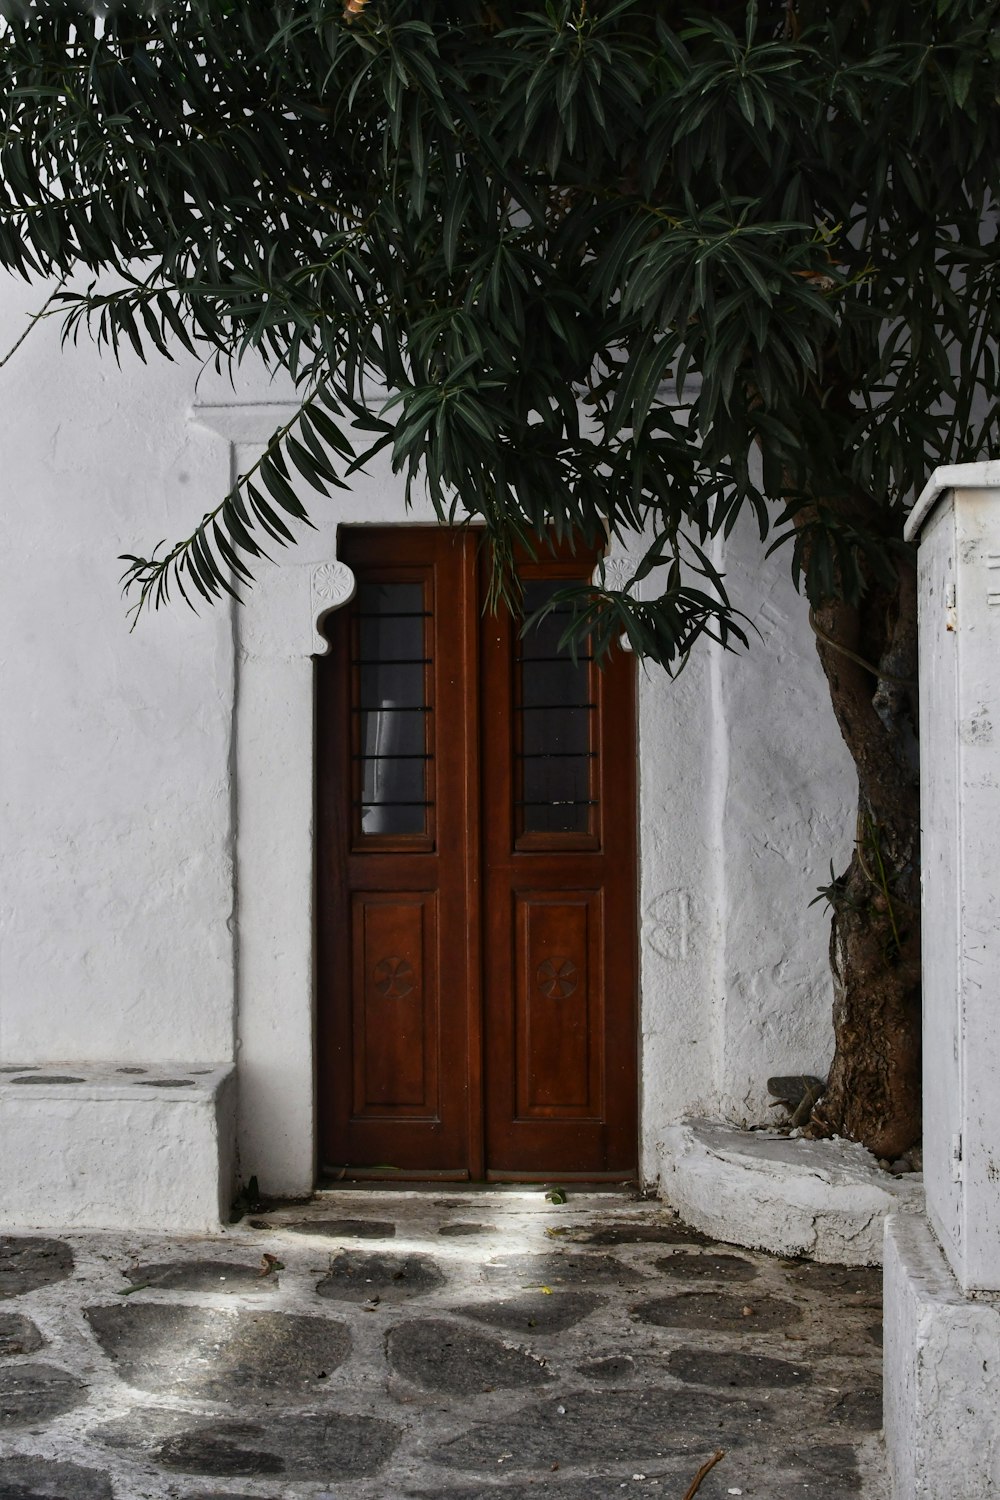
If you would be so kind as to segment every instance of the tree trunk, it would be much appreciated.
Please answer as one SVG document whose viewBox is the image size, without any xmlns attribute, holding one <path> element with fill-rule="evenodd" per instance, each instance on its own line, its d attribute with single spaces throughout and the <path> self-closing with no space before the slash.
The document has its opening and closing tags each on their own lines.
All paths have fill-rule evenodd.
<svg viewBox="0 0 1000 1500">
<path fill-rule="evenodd" d="M 919 865 L 919 802 L 917 736 L 916 580 L 912 566 L 900 563 L 897 588 L 873 587 L 858 607 L 832 601 L 811 614 L 837 720 L 859 772 L 859 804 L 856 846 L 849 867 L 827 892 L 834 910 L 830 947 L 834 989 L 835 1054 L 826 1093 L 814 1113 L 812 1130 L 862 1142 L 879 1157 L 894 1158 L 918 1141 L 921 1133 Z"/>
</svg>

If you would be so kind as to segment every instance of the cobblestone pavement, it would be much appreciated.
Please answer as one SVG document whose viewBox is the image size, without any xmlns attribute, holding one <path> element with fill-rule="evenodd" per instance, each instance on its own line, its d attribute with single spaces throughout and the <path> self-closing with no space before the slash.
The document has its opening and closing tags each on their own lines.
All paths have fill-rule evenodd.
<svg viewBox="0 0 1000 1500">
<path fill-rule="evenodd" d="M 567 1204 L 548 1202 L 542 1190 L 405 1192 L 337 1189 L 306 1204 L 252 1216 L 220 1236 L 196 1239 L 139 1234 L 14 1235 L 0 1240 L 0 1500 L 247 1500 L 253 1496 L 298 1500 L 594 1500 L 647 1494 L 682 1500 L 701 1464 L 721 1448 L 725 1455 L 699 1485 L 698 1500 L 740 1495 L 762 1500 L 885 1500 L 880 1405 L 880 1272 L 785 1261 L 712 1243 L 681 1225 L 662 1205 L 620 1193 L 571 1193 Z"/>
</svg>

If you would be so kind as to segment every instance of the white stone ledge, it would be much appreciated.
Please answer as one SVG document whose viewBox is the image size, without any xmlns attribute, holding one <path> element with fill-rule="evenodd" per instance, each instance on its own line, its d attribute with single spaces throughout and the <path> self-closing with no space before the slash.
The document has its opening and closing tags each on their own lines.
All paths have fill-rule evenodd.
<svg viewBox="0 0 1000 1500">
<path fill-rule="evenodd" d="M 193 1233 L 217 1231 L 226 1220 L 233 1189 L 236 1079 L 232 1066 L 52 1065 L 17 1068 L 5 1064 L 0 1080 L 0 1229 L 138 1228 Z"/>
<path fill-rule="evenodd" d="M 762 1131 L 752 1132 L 705 1120 L 689 1120 L 664 1131 L 660 1192 L 687 1222 L 723 1241 L 790 1256 L 807 1256 L 822 1262 L 859 1265 L 881 1265 L 886 1214 L 921 1214 L 925 1202 L 920 1174 L 894 1177 L 882 1171 L 862 1146 L 841 1141 L 810 1141 Z"/>
<path fill-rule="evenodd" d="M 996 1299 L 964 1297 L 928 1222 L 922 1216 L 890 1217 L 886 1224 L 884 1287 L 884 1401 L 886 1445 L 893 1500 L 995 1499 L 1000 1492 L 1000 1305 Z"/>
<path fill-rule="evenodd" d="M 970 463 L 941 466 L 935 469 L 911 510 L 904 527 L 904 535 L 907 541 L 915 540 L 943 494 L 952 489 L 1000 489 L 1000 460 L 989 460 Z"/>
</svg>

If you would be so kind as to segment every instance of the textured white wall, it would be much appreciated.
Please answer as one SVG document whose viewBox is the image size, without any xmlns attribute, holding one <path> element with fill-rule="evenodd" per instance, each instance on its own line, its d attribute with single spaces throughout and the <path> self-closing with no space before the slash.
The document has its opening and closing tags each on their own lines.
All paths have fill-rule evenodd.
<svg viewBox="0 0 1000 1500">
<path fill-rule="evenodd" d="M 239 622 L 237 667 L 230 610 L 170 609 L 129 633 L 117 587 L 118 553 L 179 535 L 225 491 L 231 458 L 277 425 L 283 391 L 249 375 L 237 393 L 209 374 L 198 385 L 199 421 L 189 421 L 197 367 L 190 360 L 141 368 L 129 352 L 122 371 L 87 344 L 59 352 L 56 326 L 45 324 L 0 372 L 5 417 L 0 517 L 4 540 L 0 602 L 2 724 L 0 898 L 0 1056 L 5 1062 L 226 1060 L 238 1029 L 244 1137 L 256 1171 L 276 1189 L 306 1186 L 312 1160 L 311 701 L 314 566 L 333 557 L 337 521 L 425 519 L 402 509 L 400 485 L 382 465 L 349 496 L 312 504 L 320 529 L 262 578 Z M 663 1129 L 686 1114 L 765 1122 L 768 1073 L 826 1069 L 832 1047 L 825 911 L 807 904 L 833 863 L 844 863 L 852 829 L 854 780 L 827 701 L 801 602 L 781 557 L 766 561 L 753 532 L 737 530 L 724 555 L 731 591 L 765 635 L 739 658 L 703 647 L 675 683 L 654 670 L 640 675 L 643 1166 L 657 1175 Z M 40 298 L 9 282 L 0 286 L 4 350 Z M 241 851 L 239 1016 L 234 1003 L 233 857 Z"/>
<path fill-rule="evenodd" d="M 787 551 L 765 558 L 755 525 L 747 518 L 734 532 L 725 549 L 726 581 L 734 604 L 745 612 L 760 635 L 750 631 L 749 653 L 720 655 L 721 694 L 727 737 L 725 789 L 721 796 L 724 899 L 723 1015 L 720 1030 L 719 1109 L 722 1117 L 738 1124 L 775 1118 L 768 1110 L 767 1076 L 805 1072 L 825 1076 L 832 1057 L 832 994 L 827 956 L 831 910 L 825 902 L 810 906 L 818 887 L 830 884 L 830 861 L 837 875 L 847 866 L 855 833 L 858 782 L 841 736 L 815 650 L 806 601 L 792 586 Z"/>
<path fill-rule="evenodd" d="M 57 325 L 42 322 L 0 373 L 3 460 L 0 475 L 0 1054 L 8 1062 L 85 1059 L 222 1061 L 232 1055 L 232 939 L 226 924 L 232 909 L 229 775 L 232 675 L 231 623 L 225 608 L 195 616 L 182 606 L 143 622 L 131 636 L 118 586 L 119 552 L 140 550 L 183 529 L 227 483 L 226 446 L 189 430 L 184 420 L 198 366 L 191 360 L 142 368 L 129 349 L 121 370 L 86 342 L 60 350 Z M 0 284 L 0 354 L 9 348 L 45 295 L 6 278 Z"/>
<path fill-rule="evenodd" d="M 715 664 L 711 650 L 697 651 L 679 677 L 672 681 L 657 669 L 639 669 L 640 824 L 640 947 L 642 990 L 642 1169 L 649 1180 L 659 1176 L 664 1128 L 687 1114 L 715 1114 L 718 1109 L 718 1054 L 722 996 L 720 967 L 724 913 L 722 901 L 719 796 L 723 786 L 725 738 L 720 721 Z"/>
<path fill-rule="evenodd" d="M 854 832 L 857 780 L 833 714 L 809 629 L 807 604 L 793 588 L 785 555 L 766 558 L 753 524 L 740 524 L 717 554 L 733 602 L 754 624 L 749 651 L 730 653 L 704 645 L 675 682 L 654 671 L 640 681 L 640 739 L 643 1022 L 643 1169 L 648 1178 L 659 1175 L 666 1129 L 685 1115 L 704 1115 L 741 1125 L 771 1122 L 765 1081 L 772 1074 L 810 1072 L 824 1077 L 833 1054 L 832 995 L 827 958 L 829 909 L 809 905 L 818 886 L 828 884 L 831 859 L 838 874 L 847 864 Z"/>
</svg>

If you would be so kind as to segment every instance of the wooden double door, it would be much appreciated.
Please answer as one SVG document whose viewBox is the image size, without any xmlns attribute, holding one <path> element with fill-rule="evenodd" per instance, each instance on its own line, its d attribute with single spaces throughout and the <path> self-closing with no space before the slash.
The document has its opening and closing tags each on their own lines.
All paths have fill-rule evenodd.
<svg viewBox="0 0 1000 1500">
<path fill-rule="evenodd" d="M 360 527 L 342 530 L 339 552 L 359 580 L 354 601 L 329 620 L 330 654 L 317 664 L 318 802 L 319 1113 L 321 1165 L 350 1176 L 393 1175 L 490 1179 L 626 1176 L 637 1166 L 634 662 L 622 652 L 604 667 L 560 649 L 565 606 L 525 635 L 507 613 L 484 611 L 484 568 L 476 532 L 432 527 Z M 543 555 L 520 568 L 528 614 L 592 569 L 594 558 Z"/>
</svg>

